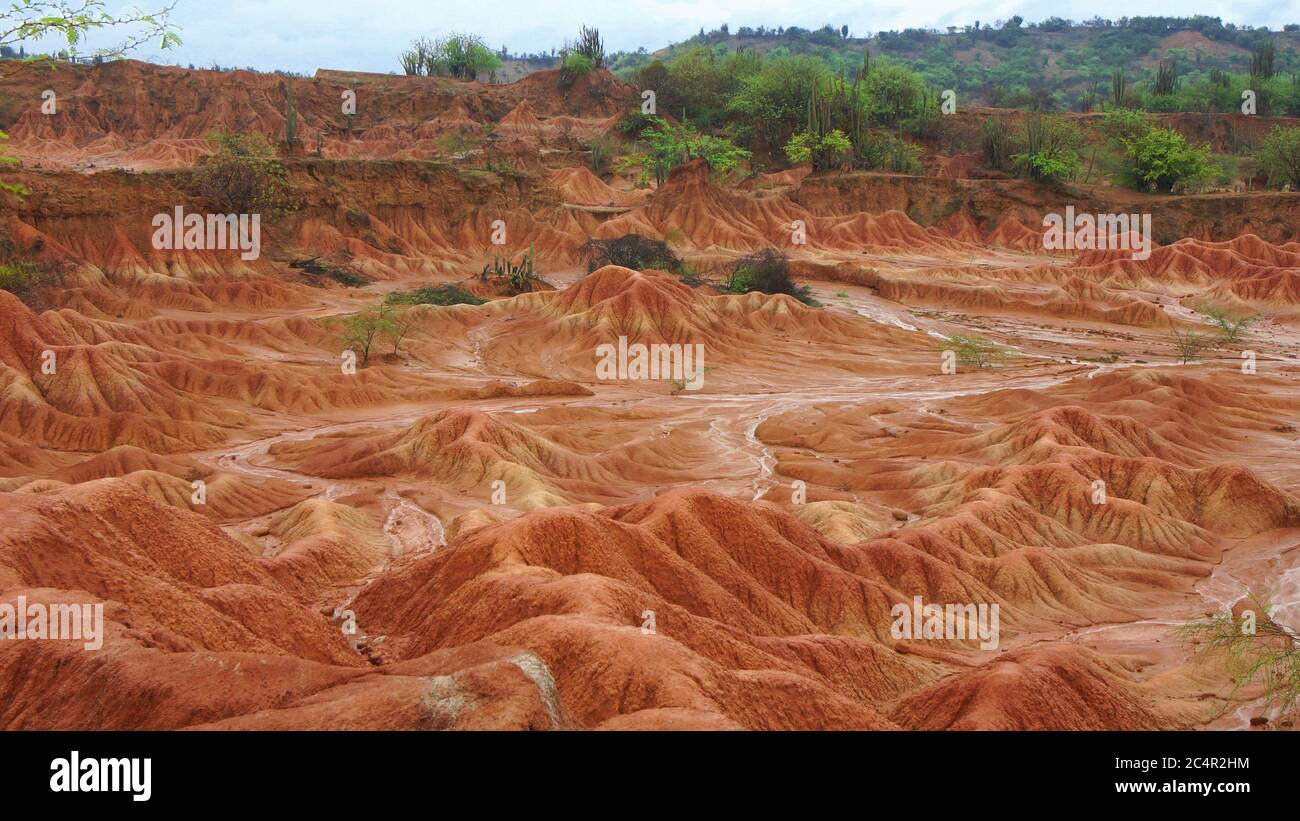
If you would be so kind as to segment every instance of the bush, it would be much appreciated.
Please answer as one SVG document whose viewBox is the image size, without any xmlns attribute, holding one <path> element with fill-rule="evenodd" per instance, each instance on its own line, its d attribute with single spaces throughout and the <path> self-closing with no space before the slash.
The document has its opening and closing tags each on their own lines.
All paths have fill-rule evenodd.
<svg viewBox="0 0 1300 821">
<path fill-rule="evenodd" d="M 266 218 L 276 218 L 292 208 L 284 167 L 275 159 L 275 150 L 262 134 L 234 134 L 214 133 L 208 137 L 217 150 L 189 174 L 188 187 L 192 193 L 208 201 L 218 212 L 241 214 L 260 213 Z"/>
<path fill-rule="evenodd" d="M 988 117 L 982 125 L 981 134 L 981 147 L 985 166 L 1004 171 L 1010 171 L 1014 166 L 1014 144 L 1011 127 L 1003 120 L 998 120 Z"/>
<path fill-rule="evenodd" d="M 917 111 L 924 97 L 924 87 L 918 75 L 905 67 L 889 63 L 873 63 L 864 79 L 866 97 L 869 101 L 869 110 L 876 122 L 888 126 L 896 125 Z"/>
<path fill-rule="evenodd" d="M 1269 186 L 1277 188 L 1289 187 L 1293 191 L 1300 191 L 1300 128 L 1290 128 L 1275 126 L 1262 140 L 1255 154 L 1257 164 L 1267 175 Z"/>
<path fill-rule="evenodd" d="M 1127 144 L 1126 151 L 1129 161 L 1127 176 L 1132 185 L 1167 193 L 1176 190 L 1189 190 L 1202 184 L 1217 173 L 1218 167 L 1212 162 L 1208 145 L 1192 146 L 1179 132 L 1163 128 L 1152 128 L 1143 136 Z"/>
<path fill-rule="evenodd" d="M 880 169 L 900 173 L 915 173 L 921 170 L 921 148 L 888 132 L 876 132 L 868 135 L 858 149 L 859 155 L 857 161 L 861 167 L 869 169 Z"/>
<path fill-rule="evenodd" d="M 725 105 L 738 120 L 739 130 L 742 136 L 752 136 L 765 145 L 775 148 L 785 144 L 795 132 L 805 126 L 808 115 L 808 101 L 817 86 L 830 73 L 822 62 L 809 55 L 777 57 L 764 61 L 760 69 L 744 77 L 737 92 Z"/>
<path fill-rule="evenodd" d="M 319 256 L 307 259 L 293 260 L 289 263 L 290 267 L 306 271 L 311 274 L 328 278 L 348 287 L 360 287 L 370 284 L 370 279 L 347 270 L 319 262 Z"/>
<path fill-rule="evenodd" d="M 22 184 L 7 183 L 0 179 L 0 193 L 8 192 L 20 197 L 26 196 L 29 192 Z M 0 146 L 0 167 L 7 165 L 17 165 L 19 161 L 3 152 L 3 148 Z M 8 135 L 4 131 L 0 130 L 0 144 L 9 139 Z"/>
<path fill-rule="evenodd" d="M 410 291 L 391 291 L 385 298 L 385 305 L 423 305 L 448 306 L 461 304 L 476 305 L 486 304 L 487 300 L 476 296 L 457 284 L 451 283 L 435 286 L 426 286 Z"/>
<path fill-rule="evenodd" d="M 493 71 L 501 65 L 501 61 L 495 52 L 488 48 L 480 35 L 452 33 L 431 43 L 426 37 L 412 42 L 412 49 L 401 56 L 401 64 L 406 74 L 427 76 L 442 75 L 460 79 L 473 80 L 480 72 Z"/>
<path fill-rule="evenodd" d="M 814 171 L 823 171 L 838 167 L 851 157 L 853 152 L 853 145 L 846 135 L 837 128 L 819 137 L 811 132 L 803 132 L 795 135 L 784 147 L 785 154 L 791 163 L 798 164 L 810 162 Z"/>
<path fill-rule="evenodd" d="M 603 240 L 590 240 L 582 246 L 581 255 L 588 260 L 588 274 L 606 265 L 616 265 L 635 270 L 655 269 L 681 273 L 684 269 L 681 261 L 665 241 L 655 240 L 636 234 L 629 234 Z"/>
<path fill-rule="evenodd" d="M 1103 115 L 1101 129 L 1102 133 L 1110 140 L 1120 148 L 1125 148 L 1131 143 L 1145 136 L 1153 126 L 1149 116 L 1140 110 L 1119 108 L 1109 110 Z"/>
<path fill-rule="evenodd" d="M 619 165 L 619 169 L 641 168 L 641 183 L 647 183 L 651 172 L 660 186 L 665 182 L 671 170 L 693 159 L 703 158 L 713 172 L 724 173 L 734 170 L 741 162 L 750 158 L 751 153 L 720 137 L 700 134 L 688 125 L 674 125 L 660 118 L 655 118 L 655 127 L 644 129 L 641 136 L 650 149 L 646 152 L 629 155 Z"/>
<path fill-rule="evenodd" d="M 603 136 L 595 139 L 590 143 L 591 158 L 589 164 L 590 170 L 597 176 L 603 175 L 608 169 L 610 159 L 615 153 L 618 147 L 617 143 L 609 138 Z"/>
<path fill-rule="evenodd" d="M 30 307 L 35 307 L 39 291 L 46 283 L 45 273 L 29 260 L 18 260 L 0 264 L 0 289 L 12 293 Z"/>
<path fill-rule="evenodd" d="M 586 75 L 596 68 L 595 62 L 587 55 L 577 52 L 570 52 L 564 57 L 560 67 L 560 82 L 562 87 L 567 88 L 573 84 L 579 78 Z"/>
<path fill-rule="evenodd" d="M 1238 692 L 1249 685 L 1261 685 L 1265 702 L 1279 711 L 1279 724 L 1287 727 L 1287 721 L 1300 716 L 1300 637 L 1290 628 L 1268 616 L 1276 611 L 1266 595 L 1248 592 L 1249 605 L 1240 615 L 1227 611 L 1182 626 L 1176 633 L 1184 642 L 1197 648 L 1197 660 L 1218 662 L 1234 684 L 1225 700 L 1223 711 L 1238 704 Z"/>
<path fill-rule="evenodd" d="M 654 127 L 657 123 L 657 119 L 654 115 L 642 113 L 640 108 L 628 112 L 621 117 L 616 126 L 617 130 L 623 134 L 634 137 L 639 136 L 645 129 Z"/>
<path fill-rule="evenodd" d="M 947 338 L 943 349 L 954 351 L 958 364 L 968 367 L 985 368 L 1004 362 L 1010 354 L 1006 348 L 983 337 L 957 334 Z"/>
<path fill-rule="evenodd" d="M 723 288 L 727 293 L 742 294 L 757 291 L 768 294 L 786 294 L 809 306 L 820 306 L 811 296 L 810 287 L 796 283 L 791 273 L 788 256 L 778 249 L 768 248 L 746 255 L 735 262 Z"/>
<path fill-rule="evenodd" d="M 1182 364 L 1188 364 L 1196 360 L 1206 351 L 1213 350 L 1216 346 L 1214 338 L 1209 335 L 1194 331 L 1173 331 L 1170 336 L 1170 341 L 1175 350 L 1177 356 Z"/>
<path fill-rule="evenodd" d="M 1209 319 L 1218 326 L 1225 340 L 1230 343 L 1235 343 L 1243 336 L 1250 326 L 1256 323 L 1260 317 L 1256 315 L 1231 314 L 1225 307 L 1206 304 L 1199 307 L 1198 312 Z"/>
<path fill-rule="evenodd" d="M 1045 117 L 1034 112 L 1026 116 L 1025 131 L 1025 151 L 1014 158 L 1027 178 L 1043 183 L 1054 184 L 1073 178 L 1081 164 L 1077 151 L 1081 139 L 1075 127 L 1058 117 Z"/>
</svg>

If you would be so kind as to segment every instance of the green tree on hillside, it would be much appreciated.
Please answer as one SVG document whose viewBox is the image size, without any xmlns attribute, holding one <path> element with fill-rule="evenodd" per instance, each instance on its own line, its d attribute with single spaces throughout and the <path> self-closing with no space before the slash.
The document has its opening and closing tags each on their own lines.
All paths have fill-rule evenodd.
<svg viewBox="0 0 1300 821">
<path fill-rule="evenodd" d="M 1256 152 L 1256 160 L 1260 169 L 1266 173 L 1269 185 L 1276 188 L 1288 187 L 1293 191 L 1300 191 L 1300 128 L 1275 126 L 1262 140 Z"/>
</svg>

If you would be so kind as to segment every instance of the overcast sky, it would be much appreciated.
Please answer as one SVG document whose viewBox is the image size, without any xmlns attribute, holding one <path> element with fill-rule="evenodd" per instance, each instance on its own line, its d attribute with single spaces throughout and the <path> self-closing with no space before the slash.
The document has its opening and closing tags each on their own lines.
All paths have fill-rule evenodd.
<svg viewBox="0 0 1300 821">
<path fill-rule="evenodd" d="M 181 27 L 182 46 L 167 53 L 145 48 L 135 54 L 138 58 L 207 67 L 213 64 L 310 73 L 321 67 L 387 72 L 398 70 L 397 55 L 416 37 L 458 31 L 480 33 L 494 49 L 504 45 L 512 52 L 548 51 L 560 46 L 584 24 L 599 27 L 609 51 L 659 48 L 720 24 L 816 27 L 847 24 L 854 35 L 911 27 L 940 28 L 1019 15 L 1032 22 L 1056 15 L 1077 21 L 1094 17 L 1204 14 L 1240 24 L 1279 29 L 1286 22 L 1300 22 L 1300 0 L 1090 0 L 1081 3 L 1070 0 L 932 0 L 916 3 L 867 4 L 861 0 L 507 0 L 451 3 L 439 0 L 230 0 L 223 4 L 205 0 L 178 0 L 173 18 Z M 156 8 L 167 0 L 107 1 L 109 8 Z M 108 38 L 100 34 L 90 45 L 107 44 Z"/>
</svg>

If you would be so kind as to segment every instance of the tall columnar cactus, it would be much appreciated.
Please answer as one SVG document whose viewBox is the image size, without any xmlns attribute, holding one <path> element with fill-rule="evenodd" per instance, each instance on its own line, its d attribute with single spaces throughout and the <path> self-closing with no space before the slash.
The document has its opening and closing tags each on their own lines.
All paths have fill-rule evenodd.
<svg viewBox="0 0 1300 821">
<path fill-rule="evenodd" d="M 1112 76 L 1112 105 L 1117 108 L 1121 108 L 1125 106 L 1127 94 L 1127 82 L 1122 70 L 1116 70 Z"/>
<path fill-rule="evenodd" d="M 285 119 L 285 133 L 286 143 L 291 152 L 297 140 L 298 120 L 298 113 L 293 99 L 291 82 L 286 81 L 286 97 L 287 103 Z"/>
<path fill-rule="evenodd" d="M 1251 61 L 1250 74 L 1253 79 L 1260 80 L 1271 79 L 1275 74 L 1274 62 L 1275 52 L 1275 44 L 1270 40 L 1253 52 Z"/>
<path fill-rule="evenodd" d="M 1176 91 L 1178 84 L 1177 68 L 1175 62 L 1160 60 L 1153 89 L 1157 95 L 1170 95 Z"/>
</svg>

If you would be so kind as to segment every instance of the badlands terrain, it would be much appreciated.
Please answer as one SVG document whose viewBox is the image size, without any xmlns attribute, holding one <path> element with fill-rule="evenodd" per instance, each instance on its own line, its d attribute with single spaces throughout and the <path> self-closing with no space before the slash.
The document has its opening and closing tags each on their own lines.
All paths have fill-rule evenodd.
<svg viewBox="0 0 1300 821">
<path fill-rule="evenodd" d="M 295 82 L 300 148 L 282 161 L 298 208 L 263 227 L 262 252 L 155 250 L 151 218 L 194 203 L 183 174 L 211 150 L 211 131 L 283 133 L 281 78 L 247 72 L 196 71 L 124 61 L 98 66 L 6 66 L 0 89 L 23 102 L 7 148 L 22 164 L 4 176 L 32 193 L 2 202 L 0 238 L 57 278 L 31 304 L 0 290 L 0 600 L 103 603 L 107 627 L 100 650 L 69 641 L 0 641 L 0 728 L 1091 729 L 1243 728 L 1276 715 L 1174 633 L 1177 626 L 1236 605 L 1249 591 L 1273 593 L 1276 620 L 1300 628 L 1300 251 L 1295 194 L 1264 193 L 1158 197 L 1083 185 L 1064 195 L 1010 179 L 791 171 L 723 181 L 690 162 L 653 191 L 588 171 L 588 147 L 640 101 L 637 89 L 595 71 L 561 94 L 553 71 L 498 85 L 327 72 Z M 399 345 L 378 341 L 367 366 L 345 369 L 337 320 L 379 305 L 390 291 L 454 282 L 473 287 L 485 261 L 532 250 L 543 281 L 525 294 L 426 310 Z M 781 295 L 728 295 L 665 271 L 586 266 L 583 243 L 634 233 L 666 241 L 697 272 L 716 281 L 738 256 L 772 246 L 786 251 L 821 308 Z M 1042 216 L 1064 209 L 1152 213 L 1157 246 L 1145 261 L 1120 251 L 1044 252 Z M 703 344 L 706 369 L 699 391 L 665 380 L 597 379 L 598 346 L 643 343 Z M 915 601 L 997 604 L 1001 642 L 895 639 L 890 608 Z M 1183 363 L 1170 341 L 1175 333 L 1213 330 L 1196 308 L 1208 302 L 1264 317 L 1240 339 Z M 992 367 L 943 368 L 946 338 L 981 335 L 1010 352 Z M 307 272 L 307 258 L 366 279 L 352 287 Z M 357 92 L 356 120 L 341 125 L 339 98 Z M 477 149 L 449 152 L 446 134 L 464 135 Z M 42 89 L 58 93 L 58 113 L 41 113 Z"/>
</svg>

